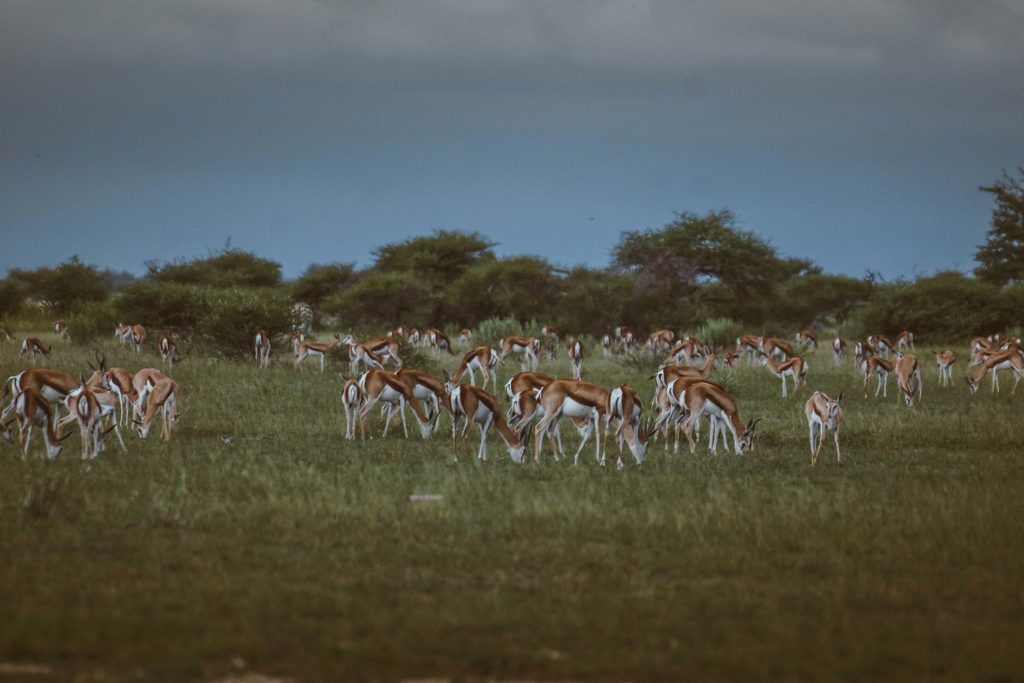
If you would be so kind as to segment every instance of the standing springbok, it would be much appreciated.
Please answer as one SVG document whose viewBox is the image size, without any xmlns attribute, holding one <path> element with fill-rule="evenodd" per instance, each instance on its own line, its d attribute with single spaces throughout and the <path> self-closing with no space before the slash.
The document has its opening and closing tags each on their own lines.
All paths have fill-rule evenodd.
<svg viewBox="0 0 1024 683">
<path fill-rule="evenodd" d="M 782 383 L 782 398 L 788 398 L 787 377 L 792 377 L 794 381 L 793 391 L 796 392 L 805 381 L 810 366 L 803 358 L 793 357 L 781 363 L 776 363 L 770 354 L 763 352 L 760 356 L 762 366 L 768 369 L 772 374 L 781 379 Z"/>
<path fill-rule="evenodd" d="M 603 355 L 604 358 L 611 358 L 613 354 L 613 340 L 611 334 L 605 333 L 601 339 L 601 343 Z"/>
<path fill-rule="evenodd" d="M 937 364 L 939 380 L 942 387 L 948 387 L 952 381 L 952 370 L 957 358 L 956 354 L 952 350 L 947 350 L 941 353 L 932 352 Z"/>
<path fill-rule="evenodd" d="M 170 332 L 167 332 L 161 337 L 159 345 L 161 358 L 163 366 L 169 369 L 173 369 L 176 356 L 176 343 Z"/>
<path fill-rule="evenodd" d="M 335 333 L 333 342 L 329 344 L 306 341 L 301 342 L 298 348 L 294 362 L 294 367 L 298 370 L 304 361 L 309 357 L 318 358 L 320 362 L 320 370 L 323 374 L 325 356 L 332 350 L 341 344 L 341 339 L 339 334 Z"/>
<path fill-rule="evenodd" d="M 908 330 L 903 330 L 897 335 L 896 342 L 896 350 L 902 352 L 908 350 L 914 350 L 914 334 Z"/>
<path fill-rule="evenodd" d="M 376 369 L 371 369 L 362 374 L 357 382 L 364 399 L 363 405 L 358 414 L 361 439 L 366 440 L 366 417 L 374 405 L 381 401 L 388 403 L 385 420 L 384 437 L 390 425 L 393 408 L 397 405 L 402 421 L 404 435 L 408 439 L 408 433 L 404 407 L 409 404 L 419 424 L 422 438 L 426 440 L 432 432 L 434 424 L 423 411 L 412 389 L 389 372 Z"/>
<path fill-rule="evenodd" d="M 843 410 L 840 404 L 843 397 L 843 392 L 834 400 L 821 391 L 815 391 L 805 404 L 805 413 L 808 424 L 810 447 L 810 463 L 815 466 L 824 442 L 826 429 L 833 431 L 837 460 L 841 465 L 841 457 L 839 443 L 839 433 L 843 417 Z"/>
<path fill-rule="evenodd" d="M 55 322 L 54 326 L 54 330 L 58 337 L 62 338 L 66 338 L 68 334 L 68 328 L 67 323 L 64 319 L 60 319 Z"/>
<path fill-rule="evenodd" d="M 883 398 L 887 398 L 887 388 L 888 376 L 894 369 L 894 363 L 878 355 L 870 355 L 869 349 L 862 349 L 856 356 L 857 362 L 861 369 L 863 377 L 863 387 L 864 397 L 867 398 L 869 385 L 871 377 L 877 377 L 876 391 L 874 395 L 876 399 L 881 390 Z"/>
<path fill-rule="evenodd" d="M 470 379 L 470 384 L 475 385 L 475 371 L 480 370 L 483 377 L 482 388 L 486 389 L 488 377 L 489 375 L 495 387 L 497 383 L 496 368 L 499 358 L 497 351 L 487 346 L 478 346 L 466 353 L 451 380 L 455 384 L 459 383 L 464 374 L 468 371 Z"/>
<path fill-rule="evenodd" d="M 766 337 L 763 340 L 759 351 L 770 356 L 775 360 L 786 361 L 796 356 L 790 344 L 781 339 L 774 337 Z"/>
<path fill-rule="evenodd" d="M 472 332 L 467 328 L 461 329 L 456 338 L 456 342 L 461 346 L 468 346 L 471 342 L 472 336 Z"/>
<path fill-rule="evenodd" d="M 989 355 L 988 359 L 984 361 L 978 375 L 974 378 L 968 377 L 966 379 L 972 394 L 976 393 L 981 381 L 986 374 L 992 373 L 991 392 L 1000 392 L 998 376 L 1000 370 L 1010 370 L 1016 377 L 1010 394 L 1013 395 L 1024 374 L 1024 357 L 1019 351 L 1015 350 L 995 352 Z"/>
<path fill-rule="evenodd" d="M 387 336 L 374 338 L 360 342 L 353 333 L 349 332 L 341 342 L 350 346 L 350 355 L 353 372 L 358 368 L 359 361 L 365 363 L 376 369 L 380 368 L 367 362 L 367 358 L 376 360 L 381 366 L 389 360 L 393 362 L 398 370 L 404 366 L 399 353 L 400 349 L 399 336 Z M 405 327 L 398 327 L 404 331 Z"/>
<path fill-rule="evenodd" d="M 254 356 L 258 366 L 264 368 L 269 367 L 271 348 L 271 340 L 268 333 L 264 328 L 257 331 L 254 340 Z"/>
<path fill-rule="evenodd" d="M 19 359 L 29 354 L 34 367 L 37 354 L 44 358 L 48 359 L 52 350 L 52 346 L 47 348 L 37 337 L 29 336 L 24 339 L 22 343 Z"/>
<path fill-rule="evenodd" d="M 556 345 L 560 340 L 560 333 L 554 326 L 550 325 L 545 325 L 541 327 L 540 332 L 541 336 L 546 337 L 553 338 Z"/>
<path fill-rule="evenodd" d="M 142 353 L 144 343 L 147 337 L 147 330 L 140 324 L 135 324 L 130 329 L 130 341 L 132 346 L 136 353 Z"/>
<path fill-rule="evenodd" d="M 764 341 L 764 337 L 755 335 L 742 335 L 736 339 L 736 352 L 746 357 L 749 365 L 753 365 L 755 359 Z"/>
<path fill-rule="evenodd" d="M 894 362 L 894 369 L 897 379 L 897 385 L 901 392 L 907 406 L 911 407 L 915 404 L 915 400 L 919 403 L 923 397 L 923 384 L 921 377 L 920 365 L 916 356 L 909 354 L 905 355 L 897 351 Z"/>
<path fill-rule="evenodd" d="M 511 336 L 501 339 L 500 346 L 499 361 L 503 360 L 511 353 L 522 354 L 521 371 L 532 371 L 537 369 L 539 361 L 538 356 L 540 349 L 540 341 L 536 338 L 530 338 L 518 336 Z"/>
<path fill-rule="evenodd" d="M 585 348 L 578 339 L 574 339 L 568 343 L 568 354 L 571 366 L 572 376 L 574 380 L 581 380 L 583 375 L 582 370 L 585 354 Z"/>
<path fill-rule="evenodd" d="M 345 440 L 354 440 L 355 424 L 362 401 L 363 396 L 357 380 L 349 379 L 345 381 L 342 390 L 342 403 L 345 413 L 346 423 Z"/>
<path fill-rule="evenodd" d="M 468 433 L 473 423 L 480 425 L 481 438 L 476 458 L 483 461 L 487 461 L 487 434 L 492 424 L 505 443 L 511 460 L 516 463 L 522 463 L 525 458 L 525 447 L 520 436 L 510 428 L 494 397 L 482 389 L 471 385 L 457 384 L 447 381 L 446 386 L 453 415 L 452 434 L 452 443 L 453 459 L 458 460 L 456 437 L 460 432 L 466 453 L 469 457 Z M 461 433 L 458 427 L 462 423 Z"/>
<path fill-rule="evenodd" d="M 833 341 L 832 344 L 834 363 L 837 366 L 841 365 L 845 357 L 847 342 L 842 336 L 836 336 Z"/>
<path fill-rule="evenodd" d="M 614 331 L 616 341 L 618 342 L 624 353 L 632 352 L 636 343 L 636 334 L 633 329 L 625 326 L 617 326 Z"/>
<path fill-rule="evenodd" d="M 888 355 L 894 353 L 897 349 L 890 339 L 883 335 L 879 334 L 867 336 L 867 343 L 873 352 Z"/>
<path fill-rule="evenodd" d="M 95 395 L 84 379 L 81 378 L 80 385 L 69 393 L 64 401 L 69 410 L 69 414 L 66 420 L 78 420 L 82 445 L 82 460 L 94 459 L 98 455 L 100 448 L 101 409 Z"/>
</svg>

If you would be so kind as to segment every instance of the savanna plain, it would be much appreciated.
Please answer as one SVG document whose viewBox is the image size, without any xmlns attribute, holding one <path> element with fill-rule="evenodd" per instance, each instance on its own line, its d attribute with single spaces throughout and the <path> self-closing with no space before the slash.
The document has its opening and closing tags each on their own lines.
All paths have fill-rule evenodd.
<svg viewBox="0 0 1024 683">
<path fill-rule="evenodd" d="M 865 397 L 851 361 L 836 369 L 828 348 L 809 355 L 809 386 L 782 400 L 778 380 L 759 366 L 719 370 L 714 377 L 736 396 L 742 419 L 761 417 L 752 453 L 707 455 L 706 434 L 694 455 L 653 443 L 644 466 L 598 467 L 588 446 L 579 465 L 550 458 L 515 465 L 492 429 L 487 462 L 452 455 L 449 417 L 426 442 L 411 421 L 408 441 L 395 429 L 382 439 L 378 411 L 371 412 L 369 441 L 345 441 L 339 372 L 348 372 L 344 351 L 330 356 L 327 370 L 291 368 L 291 349 L 278 343 L 271 367 L 191 355 L 170 373 L 180 386 L 179 408 L 187 410 L 167 443 L 130 434 L 123 454 L 111 434 L 99 459 L 81 462 L 77 432 L 56 461 L 46 461 L 41 440 L 23 460 L 14 446 L 0 443 L 0 679 L 212 680 L 261 676 L 298 680 L 492 679 L 607 680 L 929 679 L 1010 681 L 1024 678 L 1024 467 L 1021 463 L 1023 391 L 1011 398 L 1008 375 L 995 395 L 986 381 L 973 397 L 963 379 L 968 349 L 959 347 L 953 387 L 940 388 L 927 342 L 918 342 L 925 390 L 919 407 L 905 407 L 890 380 L 888 399 Z M 817 466 L 811 466 L 803 405 L 813 389 L 845 394 L 841 466 L 828 439 Z M 587 380 L 610 387 L 629 382 L 649 402 L 654 386 L 644 365 L 590 356 L 585 366 Z M 92 357 L 90 349 L 38 333 L 55 348 L 47 366 L 77 375 Z M 112 340 L 100 345 L 112 366 L 161 367 L 153 345 L 142 355 L 123 350 Z M 27 367 L 15 343 L 0 343 L 0 370 L 5 378 Z M 564 351 L 540 371 L 569 377 Z M 431 371 L 454 370 L 454 356 L 431 360 Z M 510 359 L 497 369 L 501 384 L 520 368 Z M 578 443 L 575 429 L 562 434 L 570 454 Z"/>
</svg>

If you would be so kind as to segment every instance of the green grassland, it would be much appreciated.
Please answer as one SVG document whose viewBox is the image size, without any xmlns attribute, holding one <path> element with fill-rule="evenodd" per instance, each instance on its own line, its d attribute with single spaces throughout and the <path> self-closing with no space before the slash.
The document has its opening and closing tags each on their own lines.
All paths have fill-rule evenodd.
<svg viewBox="0 0 1024 683">
<path fill-rule="evenodd" d="M 0 664 L 49 666 L 50 679 L 158 680 L 217 679 L 250 671 L 299 680 L 450 678 L 649 680 L 883 679 L 1020 680 L 1024 671 L 1024 468 L 1020 461 L 1022 395 L 990 394 L 987 381 L 975 397 L 967 391 L 963 348 L 954 387 L 939 389 L 933 364 L 919 344 L 924 367 L 924 402 L 911 410 L 898 401 L 892 379 L 888 400 L 864 398 L 851 363 L 835 370 L 828 350 L 810 355 L 810 388 L 846 394 L 841 467 L 828 440 L 817 467 L 810 467 L 803 406 L 810 389 L 782 401 L 778 380 L 759 367 L 721 371 L 715 376 L 737 396 L 742 418 L 762 417 L 752 454 L 707 456 L 705 438 L 696 456 L 653 445 L 643 468 L 597 467 L 590 446 L 578 467 L 567 461 L 513 464 L 492 431 L 488 462 L 452 458 L 448 418 L 428 442 L 393 431 L 383 440 L 375 410 L 370 442 L 344 442 L 339 376 L 348 366 L 340 353 L 323 376 L 311 365 L 297 373 L 281 347 L 270 369 L 193 355 L 173 371 L 186 413 L 169 443 L 130 436 L 126 455 L 111 441 L 99 459 L 82 463 L 76 434 L 57 461 L 45 461 L 41 441 L 24 462 L 11 445 L 0 445 Z M 629 382 L 649 400 L 653 383 L 635 367 L 591 357 L 587 379 L 608 386 Z M 49 366 L 76 373 L 84 367 L 88 351 L 58 340 Z M 111 363 L 132 369 L 160 365 L 158 356 L 120 351 L 112 342 L 104 345 Z M 5 378 L 25 367 L 13 342 L 0 345 L 0 370 Z M 569 376 L 564 354 L 541 371 Z M 501 383 L 519 368 L 510 362 L 498 368 Z M 567 449 L 576 449 L 575 429 L 563 429 Z M 410 501 L 416 493 L 440 494 L 441 501 Z"/>
</svg>

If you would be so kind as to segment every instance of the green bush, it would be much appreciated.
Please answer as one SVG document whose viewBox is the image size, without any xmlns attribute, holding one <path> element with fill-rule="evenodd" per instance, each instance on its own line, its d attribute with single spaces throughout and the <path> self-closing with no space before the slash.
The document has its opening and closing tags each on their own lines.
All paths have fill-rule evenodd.
<svg viewBox="0 0 1024 683">
<path fill-rule="evenodd" d="M 213 257 L 177 263 L 167 263 L 147 262 L 149 281 L 181 285 L 202 285 L 216 287 L 274 287 L 281 283 L 281 265 L 273 261 L 261 258 L 251 253 L 230 248 Z"/>
<path fill-rule="evenodd" d="M 539 325 L 534 321 L 530 321 L 526 326 L 510 316 L 506 318 L 490 318 L 481 322 L 474 331 L 472 344 L 476 346 L 488 345 L 496 348 L 502 338 L 509 336 L 526 336 L 539 331 Z"/>
<path fill-rule="evenodd" d="M 152 332 L 165 329 L 172 330 L 179 334 L 190 335 L 197 333 L 200 320 L 204 319 L 209 313 L 209 304 L 206 289 L 197 286 L 170 284 L 161 284 L 150 282 L 139 282 L 128 287 L 113 300 L 113 309 L 119 321 L 130 325 L 140 323 Z"/>
<path fill-rule="evenodd" d="M 338 316 L 343 326 L 372 325 L 378 328 L 390 328 L 398 324 L 419 325 L 430 322 L 432 307 L 432 297 L 428 287 L 418 278 L 410 273 L 371 273 L 344 291 L 328 298 L 323 305 L 324 312 Z"/>
<path fill-rule="evenodd" d="M 273 289 L 247 289 L 241 288 L 223 289 L 206 288 L 201 291 L 205 299 L 204 313 L 199 319 L 192 342 L 206 352 L 228 357 L 249 357 L 252 353 L 254 333 L 259 329 L 266 329 L 275 344 L 281 343 L 292 327 L 292 302 L 284 291 Z"/>
<path fill-rule="evenodd" d="M 6 318 L 15 313 L 20 309 L 23 299 L 21 291 L 17 284 L 9 280 L 2 280 L 0 283 L 0 319 Z"/>
<path fill-rule="evenodd" d="M 730 349 L 734 348 L 736 339 L 746 333 L 745 328 L 739 323 L 729 318 L 716 318 L 707 321 L 696 330 L 695 335 L 701 340 L 714 347 L 719 346 Z"/>
<path fill-rule="evenodd" d="M 68 325 L 69 337 L 74 344 L 89 344 L 98 339 L 110 338 L 119 321 L 116 313 L 111 305 L 106 302 L 94 302 L 82 306 L 80 310 L 68 317 L 67 321 Z"/>
</svg>

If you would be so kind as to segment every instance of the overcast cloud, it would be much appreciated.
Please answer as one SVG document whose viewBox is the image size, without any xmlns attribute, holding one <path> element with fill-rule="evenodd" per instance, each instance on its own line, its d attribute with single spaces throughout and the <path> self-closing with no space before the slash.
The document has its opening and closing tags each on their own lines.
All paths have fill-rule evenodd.
<svg viewBox="0 0 1024 683">
<path fill-rule="evenodd" d="M 538 253 L 562 264 L 604 264 L 620 230 L 663 225 L 678 211 L 728 207 L 789 255 L 811 257 L 829 270 L 857 274 L 872 268 L 891 276 L 955 266 L 967 269 L 986 228 L 990 200 L 976 188 L 1024 162 L 1024 2 L 746 0 L 737 2 L 427 0 L 415 2 L 315 2 L 310 0 L 0 1 L 0 269 L 55 263 L 72 254 L 102 266 L 140 271 L 144 259 L 201 256 L 231 236 L 234 244 L 280 260 L 292 276 L 314 261 L 370 261 L 373 246 L 443 227 L 479 231 L 500 242 L 501 253 Z"/>
</svg>

